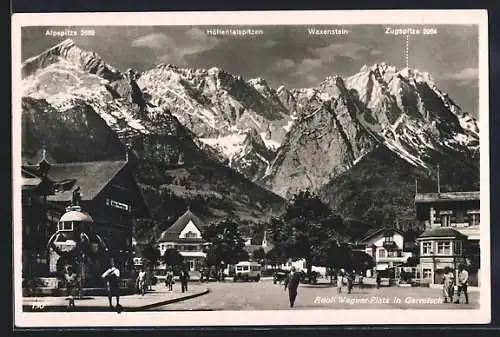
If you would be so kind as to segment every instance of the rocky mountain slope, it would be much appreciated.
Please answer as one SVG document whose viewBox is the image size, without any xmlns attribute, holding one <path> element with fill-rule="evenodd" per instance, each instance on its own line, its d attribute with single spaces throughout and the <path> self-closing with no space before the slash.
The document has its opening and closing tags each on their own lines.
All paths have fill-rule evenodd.
<svg viewBox="0 0 500 337">
<path fill-rule="evenodd" d="M 368 225 L 373 228 L 392 225 L 396 223 L 403 229 L 413 228 L 415 224 L 415 216 L 414 199 L 416 190 L 421 193 L 437 191 L 437 169 L 433 170 L 431 174 L 424 170 L 411 164 L 386 147 L 380 146 L 363 157 L 348 171 L 332 179 L 318 191 L 319 195 L 342 217 L 359 221 Z M 479 189 L 479 177 L 478 172 L 471 171 L 462 166 L 457 166 L 456 162 L 450 161 L 442 161 L 440 165 L 440 190 L 444 192 L 457 191 L 470 191 Z"/>
<path fill-rule="evenodd" d="M 81 50 L 69 39 L 62 43 L 39 55 L 26 61 L 23 65 L 23 154 L 28 156 L 39 150 L 43 141 L 57 161 L 96 160 L 124 158 L 125 145 L 130 147 L 137 158 L 137 178 L 153 214 L 154 222 L 146 224 L 148 228 L 140 230 L 143 236 L 154 236 L 151 226 L 158 225 L 157 232 L 169 225 L 179 214 L 184 212 L 187 204 L 202 217 L 209 220 L 222 216 L 236 216 L 243 219 L 260 220 L 283 207 L 283 199 L 257 185 L 223 164 L 214 156 L 198 147 L 195 135 L 178 121 L 166 108 L 153 105 L 142 92 L 136 81 L 137 75 L 131 70 L 123 74 L 108 65 L 95 54 Z"/>
<path fill-rule="evenodd" d="M 195 134 L 200 141 L 210 147 L 228 165 L 253 180 L 258 180 L 268 168 L 292 121 L 288 108 L 282 104 L 279 92 L 269 87 L 264 79 L 259 78 L 246 81 L 241 76 L 234 76 L 216 67 L 205 69 L 180 68 L 173 65 L 162 64 L 139 75 L 137 82 L 149 102 L 169 110 L 184 125 Z"/>
<path fill-rule="evenodd" d="M 294 92 L 298 118 L 287 135 L 267 176 L 262 180 L 270 189 L 283 196 L 288 196 L 298 190 L 308 188 L 317 192 L 331 180 L 352 169 L 363 157 L 379 147 L 385 147 L 410 165 L 428 173 L 433 172 L 437 164 L 444 161 L 451 161 L 471 172 L 478 172 L 479 154 L 479 129 L 477 123 L 468 113 L 464 112 L 444 93 L 437 88 L 429 74 L 407 69 L 399 70 L 385 64 L 378 64 L 371 67 L 363 67 L 360 72 L 346 79 L 336 76 L 329 77 L 316 88 L 298 90 Z"/>
</svg>

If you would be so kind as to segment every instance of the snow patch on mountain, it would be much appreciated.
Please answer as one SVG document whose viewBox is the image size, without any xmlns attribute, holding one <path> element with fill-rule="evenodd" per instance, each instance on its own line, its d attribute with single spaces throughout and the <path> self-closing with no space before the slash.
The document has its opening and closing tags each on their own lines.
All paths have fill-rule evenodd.
<svg viewBox="0 0 500 337">
<path fill-rule="evenodd" d="M 208 145 L 221 151 L 222 151 L 223 155 L 228 158 L 231 165 L 233 159 L 236 155 L 240 155 L 243 150 L 245 149 L 244 142 L 246 138 L 246 134 L 232 134 L 227 136 L 216 138 L 199 138 L 202 142 Z"/>
<path fill-rule="evenodd" d="M 275 151 L 276 150 L 280 147 L 281 144 L 278 142 L 272 139 L 267 139 L 266 134 L 266 132 L 261 132 L 260 135 L 263 141 L 267 148 Z"/>
</svg>

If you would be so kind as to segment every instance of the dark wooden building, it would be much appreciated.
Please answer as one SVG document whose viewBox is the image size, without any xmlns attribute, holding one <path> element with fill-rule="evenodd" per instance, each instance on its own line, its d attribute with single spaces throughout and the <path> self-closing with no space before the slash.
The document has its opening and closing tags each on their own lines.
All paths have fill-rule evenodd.
<svg viewBox="0 0 500 337">
<path fill-rule="evenodd" d="M 132 247 L 133 219 L 149 218 L 150 214 L 141 192 L 133 176 L 129 161 L 105 161 L 65 163 L 48 162 L 48 155 L 45 153 L 34 160 L 24 162 L 24 171 L 36 171 L 46 161 L 49 167 L 46 173 L 46 179 L 56 182 L 52 191 L 42 198 L 45 200 L 45 210 L 48 219 L 45 232 L 38 240 L 46 245 L 50 236 L 58 230 L 57 226 L 60 216 L 65 213 L 65 209 L 72 204 L 75 192 L 79 194 L 81 199 L 79 204 L 83 210 L 91 216 L 94 222 L 93 228 L 105 242 L 111 255 L 126 277 L 133 266 L 132 257 Z M 23 199 L 23 217 L 36 212 L 29 204 L 25 204 Z M 29 220 L 30 228 L 35 221 Z"/>
</svg>

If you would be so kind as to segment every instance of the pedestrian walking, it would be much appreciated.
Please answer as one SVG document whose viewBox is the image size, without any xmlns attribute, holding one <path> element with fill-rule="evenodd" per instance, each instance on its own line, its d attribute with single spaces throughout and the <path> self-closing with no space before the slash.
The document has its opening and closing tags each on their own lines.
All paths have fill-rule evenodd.
<svg viewBox="0 0 500 337">
<path fill-rule="evenodd" d="M 460 264 L 458 268 L 459 272 L 457 286 L 457 298 L 455 302 L 453 302 L 457 304 L 460 303 L 460 296 L 463 291 L 465 299 L 465 304 L 468 304 L 468 293 L 467 291 L 469 274 L 468 272 L 465 268 L 463 264 Z"/>
<path fill-rule="evenodd" d="M 379 289 L 381 285 L 381 275 L 380 271 L 377 271 L 376 280 L 376 285 L 377 289 Z"/>
<path fill-rule="evenodd" d="M 152 270 L 149 268 L 147 268 L 146 271 L 146 279 L 145 277 L 146 285 L 146 290 L 152 291 L 153 277 L 154 276 Z"/>
<path fill-rule="evenodd" d="M 359 288 L 362 289 L 363 289 L 364 285 L 363 283 L 364 275 L 363 277 L 363 272 L 360 272 L 358 279 L 359 281 L 358 280 L 359 284 Z"/>
<path fill-rule="evenodd" d="M 181 289 L 182 293 L 187 292 L 188 290 L 188 286 L 189 274 L 187 270 L 185 269 L 184 268 L 181 272 L 180 278 L 181 284 Z"/>
<path fill-rule="evenodd" d="M 74 297 L 79 288 L 78 285 L 78 276 L 73 270 L 72 266 L 67 266 L 66 271 L 64 277 L 65 275 L 66 290 L 69 302 L 68 305 L 68 309 L 70 310 L 74 310 L 75 308 L 75 304 Z"/>
<path fill-rule="evenodd" d="M 443 287 L 443 291 L 444 303 L 448 303 L 448 298 L 450 303 L 453 302 L 454 284 L 454 277 L 452 269 L 450 267 L 446 267 L 444 268 Z"/>
<path fill-rule="evenodd" d="M 169 291 L 172 291 L 173 289 L 173 271 L 170 269 L 169 269 L 166 274 L 166 280 L 165 278 L 166 286 L 167 286 Z"/>
<path fill-rule="evenodd" d="M 354 283 L 354 278 L 355 276 L 354 271 L 352 272 L 347 272 L 347 286 L 348 294 L 350 294 L 352 290 Z"/>
<path fill-rule="evenodd" d="M 293 308 L 294 306 L 297 295 L 297 291 L 300 281 L 301 277 L 301 273 L 296 272 L 296 271 L 295 267 L 292 267 L 290 272 L 288 276 L 285 278 L 284 286 L 285 292 L 288 288 L 289 300 L 290 308 Z"/>
<path fill-rule="evenodd" d="M 137 288 L 141 294 L 143 297 L 144 295 L 147 287 L 146 282 L 147 282 L 146 278 L 147 276 L 143 266 L 141 268 L 137 278 L 136 285 L 137 283 Z"/>
<path fill-rule="evenodd" d="M 118 286 L 120 275 L 120 270 L 116 267 L 113 259 L 111 259 L 110 266 L 102 275 L 102 278 L 105 280 L 107 287 L 109 306 L 112 310 L 113 307 L 112 302 L 112 297 L 116 297 L 116 309 L 118 310 L 122 307 L 119 303 L 119 284 Z"/>
<path fill-rule="evenodd" d="M 343 280 L 343 275 L 342 271 L 339 271 L 337 274 L 337 285 L 338 293 L 340 293 L 342 292 Z"/>
</svg>

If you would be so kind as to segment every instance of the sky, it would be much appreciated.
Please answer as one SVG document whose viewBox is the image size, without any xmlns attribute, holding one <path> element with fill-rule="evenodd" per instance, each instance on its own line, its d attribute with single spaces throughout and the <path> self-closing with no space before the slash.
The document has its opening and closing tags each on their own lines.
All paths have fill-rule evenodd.
<svg viewBox="0 0 500 337">
<path fill-rule="evenodd" d="M 260 77 L 276 88 L 283 85 L 289 88 L 314 87 L 330 75 L 351 76 L 359 71 L 362 66 L 383 62 L 402 68 L 406 66 L 406 35 L 386 34 L 386 25 L 333 25 L 328 27 L 294 26 L 262 26 L 244 27 L 259 30 L 262 34 L 239 36 L 206 35 L 207 29 L 224 29 L 230 27 L 176 26 L 112 26 L 88 27 L 96 32 L 94 36 L 79 36 L 71 37 L 80 48 L 96 52 L 106 62 L 122 71 L 132 67 L 141 72 L 162 63 L 195 68 L 210 68 L 215 66 L 246 79 Z M 438 34 L 424 35 L 409 35 L 408 46 L 408 61 L 409 67 L 430 73 L 440 89 L 446 92 L 464 110 L 477 115 L 478 107 L 478 27 L 473 25 L 433 25 Z M 61 31 L 67 29 L 78 31 L 87 27 L 26 27 L 22 30 L 22 61 L 36 55 L 67 38 L 46 35 L 47 30 Z M 342 35 L 309 35 L 308 28 L 346 28 L 350 33 Z"/>
</svg>

